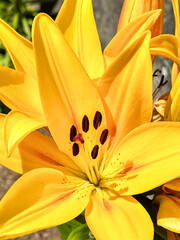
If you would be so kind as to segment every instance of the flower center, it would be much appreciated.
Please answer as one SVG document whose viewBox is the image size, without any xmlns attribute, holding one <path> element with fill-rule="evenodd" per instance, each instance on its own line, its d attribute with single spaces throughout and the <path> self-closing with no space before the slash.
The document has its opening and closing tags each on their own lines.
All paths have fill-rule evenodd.
<svg viewBox="0 0 180 240">
<path fill-rule="evenodd" d="M 81 125 L 80 130 L 74 125 L 70 128 L 70 140 L 72 144 L 72 151 L 73 159 L 77 165 L 81 168 L 82 171 L 86 173 L 87 177 L 92 184 L 98 185 L 98 183 L 101 177 L 100 176 L 100 165 L 103 158 L 107 143 L 108 135 L 109 132 L 107 128 L 103 128 L 103 123 L 102 114 L 98 111 L 96 111 L 93 119 L 90 118 L 86 115 L 83 116 Z"/>
</svg>

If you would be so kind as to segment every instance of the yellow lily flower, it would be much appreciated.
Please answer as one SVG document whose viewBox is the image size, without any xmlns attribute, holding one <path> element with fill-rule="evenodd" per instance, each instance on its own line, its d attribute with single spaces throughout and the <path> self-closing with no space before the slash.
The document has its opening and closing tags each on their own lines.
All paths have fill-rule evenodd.
<svg viewBox="0 0 180 240">
<path fill-rule="evenodd" d="M 13 168 L 22 172 L 26 172 L 9 190 L 0 203 L 0 239 L 6 239 L 19 236 L 42 229 L 62 224 L 76 217 L 86 208 L 85 213 L 87 224 L 97 240 L 103 239 L 107 240 L 116 239 L 153 240 L 153 225 L 149 216 L 141 204 L 134 199 L 131 195 L 139 194 L 145 192 L 177 177 L 180 171 L 179 157 L 180 123 L 165 122 L 140 125 L 150 119 L 152 110 L 152 65 L 149 47 L 151 36 L 150 31 L 145 32 L 120 54 L 98 81 L 99 89 L 90 78 L 77 57 L 67 42 L 56 24 L 46 14 L 40 14 L 36 17 L 33 27 L 33 47 L 35 54 L 40 95 L 48 127 L 52 135 L 53 139 L 40 133 L 35 132 L 26 137 L 14 151 L 8 161 L 6 161 L 1 142 L 1 157 L 8 166 L 12 162 Z M 5 117 L 1 114 L 0 121 L 2 126 Z M 30 151 L 25 150 L 30 146 Z"/>
<path fill-rule="evenodd" d="M 178 74 L 178 76 L 171 90 L 167 101 L 165 110 L 164 119 L 167 121 L 180 121 L 180 103 L 179 98 L 180 100 L 180 74 Z"/>
<path fill-rule="evenodd" d="M 175 38 L 174 36 L 169 34 L 165 34 L 161 35 L 163 27 L 164 13 L 164 0 L 157 0 L 159 1 L 153 0 L 125 0 L 123 6 L 120 16 L 117 31 L 120 32 L 127 28 L 127 26 L 131 26 L 132 30 L 138 31 L 132 28 L 133 24 L 133 22 L 136 26 L 135 22 L 138 21 L 139 17 L 144 16 L 150 11 L 152 12 L 156 10 L 156 11 L 161 9 L 161 13 L 159 17 L 155 20 L 153 25 L 150 29 L 152 34 L 152 38 L 150 46 L 152 56 L 153 55 L 159 55 L 164 57 L 169 58 L 173 61 L 175 61 L 178 67 L 179 67 L 178 59 L 174 56 L 179 56 L 178 51 L 178 45 L 177 34 Z M 152 59 L 154 62 L 154 57 Z M 136 34 L 134 35 L 137 35 L 137 31 Z M 132 27 L 131 25 L 132 22 Z"/>
<path fill-rule="evenodd" d="M 172 84 L 172 88 L 169 95 L 165 109 L 164 120 L 169 121 L 180 121 L 180 80 L 179 67 L 175 64 L 174 63 L 172 70 L 172 78 L 171 76 Z M 179 30 L 180 22 L 179 16 L 180 18 L 180 1 L 178 0 L 172 0 L 173 7 L 174 11 L 175 19 L 175 35 L 177 38 L 179 42 L 180 40 L 180 34 Z M 179 43 L 178 50 L 179 52 L 180 50 L 180 45 Z"/>
<path fill-rule="evenodd" d="M 164 1 L 161 0 L 157 2 L 153 0 L 140 1 L 136 1 L 136 8 L 143 9 L 138 11 L 137 18 L 133 18 L 126 24 L 123 25 L 121 29 L 110 42 L 102 53 L 101 47 L 93 13 L 92 0 L 85 1 L 81 0 L 71 0 L 73 1 L 65 0 L 55 21 L 64 35 L 66 39 L 79 58 L 89 75 L 92 79 L 101 77 L 105 69 L 109 66 L 122 50 L 135 40 L 141 34 L 147 30 L 151 30 L 153 37 L 160 34 L 162 32 L 162 28 L 164 12 Z M 177 40 L 174 36 L 166 34 L 153 39 L 152 45 L 150 47 L 152 54 L 164 56 L 174 61 L 180 66 L 180 62 L 177 53 Z M 131 7 L 135 1 L 129 0 L 124 2 L 126 10 L 126 17 L 130 11 L 131 13 Z M 124 19 L 124 12 L 122 9 L 121 15 Z M 99 63 L 94 66 L 94 62 L 98 62 Z M 154 34 L 156 31 L 158 34 Z M 94 49 L 96 50 L 94 54 Z"/>
<path fill-rule="evenodd" d="M 162 9 L 162 12 L 160 16 L 154 25 L 151 31 L 152 33 L 152 37 L 154 37 L 160 35 L 162 32 L 163 27 L 164 9 L 164 0 L 125 0 L 123 6 L 119 20 L 118 27 L 118 31 L 130 22 L 132 21 L 140 15 L 149 11 L 158 9 Z"/>
<path fill-rule="evenodd" d="M 180 1 L 178 0 L 172 0 L 173 10 L 174 10 L 175 24 L 175 35 L 177 38 L 179 42 L 180 40 L 180 29 L 179 31 L 180 27 Z M 178 66 L 175 64 L 174 63 L 172 70 L 172 78 L 171 76 L 172 86 L 176 80 L 177 77 L 180 71 Z M 178 51 L 180 51 L 180 47 L 179 46 Z"/>
<path fill-rule="evenodd" d="M 7 115 L 4 127 L 4 138 L 7 155 L 10 156 L 20 141 L 32 131 L 47 125 L 43 110 L 42 104 L 40 99 L 37 78 L 36 66 L 33 47 L 32 43 L 23 38 L 4 22 L 0 19 L 0 38 L 10 55 L 16 69 L 15 70 L 0 66 L 0 98 L 8 107 L 12 109 L 11 113 Z M 146 12 L 123 27 L 107 46 L 103 53 L 102 52 L 98 34 L 93 13 L 92 0 L 85 1 L 81 0 L 65 0 L 55 22 L 63 33 L 63 34 L 89 75 L 91 79 L 99 79 L 110 65 L 119 58 L 119 55 L 129 46 L 144 32 L 152 29 L 157 22 L 158 16 L 162 19 L 161 10 L 157 10 L 157 7 L 149 8 L 150 12 Z M 160 55 L 168 57 L 180 65 L 180 61 L 178 57 L 177 46 L 177 40 L 174 36 L 164 35 L 152 39 L 150 46 L 151 54 L 156 55 Z M 143 120 L 143 124 L 149 122 L 149 117 L 148 120 Z M 162 3 L 159 7 L 163 8 Z"/>
<path fill-rule="evenodd" d="M 170 232 L 168 233 L 169 237 L 170 240 L 171 238 L 172 240 L 174 235 L 178 237 L 174 239 L 179 239 L 179 238 L 176 234 L 170 233 L 173 232 L 178 233 L 180 233 L 180 179 L 178 178 L 167 183 L 163 186 L 162 191 L 161 193 L 157 195 L 154 201 L 154 203 L 158 205 L 159 207 L 157 217 L 157 224 L 167 229 L 172 232 Z"/>
</svg>

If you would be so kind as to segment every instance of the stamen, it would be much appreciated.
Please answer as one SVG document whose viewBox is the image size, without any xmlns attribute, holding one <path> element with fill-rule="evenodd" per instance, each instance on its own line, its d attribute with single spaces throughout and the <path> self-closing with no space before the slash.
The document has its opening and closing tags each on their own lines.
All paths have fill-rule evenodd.
<svg viewBox="0 0 180 240">
<path fill-rule="evenodd" d="M 95 159 L 96 159 L 96 158 L 98 154 L 99 146 L 97 145 L 95 145 L 91 153 L 92 158 Z"/>
<path fill-rule="evenodd" d="M 74 137 L 77 135 L 77 131 L 75 126 L 73 125 L 70 130 L 70 141 L 73 142 Z"/>
<path fill-rule="evenodd" d="M 159 92 L 163 86 L 167 84 L 168 81 L 166 81 L 168 80 L 164 81 L 164 74 L 163 76 L 162 74 L 161 79 L 158 86 L 157 87 L 154 91 L 153 94 L 153 98 L 155 98 L 155 97 Z"/>
<path fill-rule="evenodd" d="M 78 141 L 83 144 L 84 142 L 84 141 L 83 137 L 81 133 L 80 133 L 73 138 L 73 142 L 77 142 Z"/>
<path fill-rule="evenodd" d="M 159 88 L 163 85 L 164 85 L 164 75 L 162 75 L 161 78 L 159 85 L 156 87 Z M 166 80 L 166 82 L 167 82 L 167 81 Z"/>
<path fill-rule="evenodd" d="M 102 120 L 102 115 L 98 110 L 95 114 L 94 120 L 93 121 L 93 125 L 96 130 L 100 125 Z"/>
<path fill-rule="evenodd" d="M 159 75 L 156 73 L 161 73 L 161 70 L 160 69 L 156 69 L 153 74 L 153 77 L 157 77 Z"/>
<path fill-rule="evenodd" d="M 107 129 L 103 130 L 103 132 L 101 134 L 100 138 L 100 142 L 102 145 L 106 142 L 107 138 L 109 132 L 108 129 Z"/>
<path fill-rule="evenodd" d="M 77 156 L 79 152 L 79 145 L 76 143 L 74 143 L 73 146 L 73 156 Z"/>
<path fill-rule="evenodd" d="M 87 116 L 86 115 L 83 117 L 82 124 L 82 128 L 84 132 L 87 132 L 89 129 L 89 120 Z"/>
</svg>

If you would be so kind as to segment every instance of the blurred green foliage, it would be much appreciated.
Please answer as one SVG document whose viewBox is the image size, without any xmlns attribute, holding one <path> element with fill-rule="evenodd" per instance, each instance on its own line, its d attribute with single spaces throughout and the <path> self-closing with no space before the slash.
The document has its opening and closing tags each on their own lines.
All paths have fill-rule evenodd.
<svg viewBox="0 0 180 240">
<path fill-rule="evenodd" d="M 1 0 L 0 3 L 0 18 L 4 20 L 7 23 L 14 29 L 19 33 L 25 37 L 30 40 L 31 38 L 31 30 L 32 20 L 36 14 L 36 12 L 34 8 L 26 1 L 28 0 Z M 2 43 L 0 43 L 0 64 L 3 65 L 10 67 L 13 67 L 12 63 L 8 54 L 5 50 Z"/>
<path fill-rule="evenodd" d="M 7 23 L 14 29 L 23 36 L 28 39 L 31 40 L 31 28 L 33 20 L 33 19 L 38 12 L 45 12 L 52 16 L 51 12 L 54 7 L 55 3 L 56 5 L 57 0 L 1 0 L 0 3 L 0 18 L 4 20 Z M 13 68 L 13 64 L 8 54 L 0 40 L 0 65 L 3 65 L 8 67 Z M 6 113 L 10 110 L 0 102 L 0 112 Z"/>
</svg>

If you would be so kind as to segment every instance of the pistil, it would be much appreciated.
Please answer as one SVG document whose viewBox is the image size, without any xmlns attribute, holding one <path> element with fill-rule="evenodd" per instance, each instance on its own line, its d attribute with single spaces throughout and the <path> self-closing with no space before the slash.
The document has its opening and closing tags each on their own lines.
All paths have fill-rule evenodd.
<svg viewBox="0 0 180 240">
<path fill-rule="evenodd" d="M 81 133 L 80 133 L 73 138 L 73 142 L 80 142 L 82 145 L 84 142 L 84 141 L 83 137 Z"/>
</svg>

